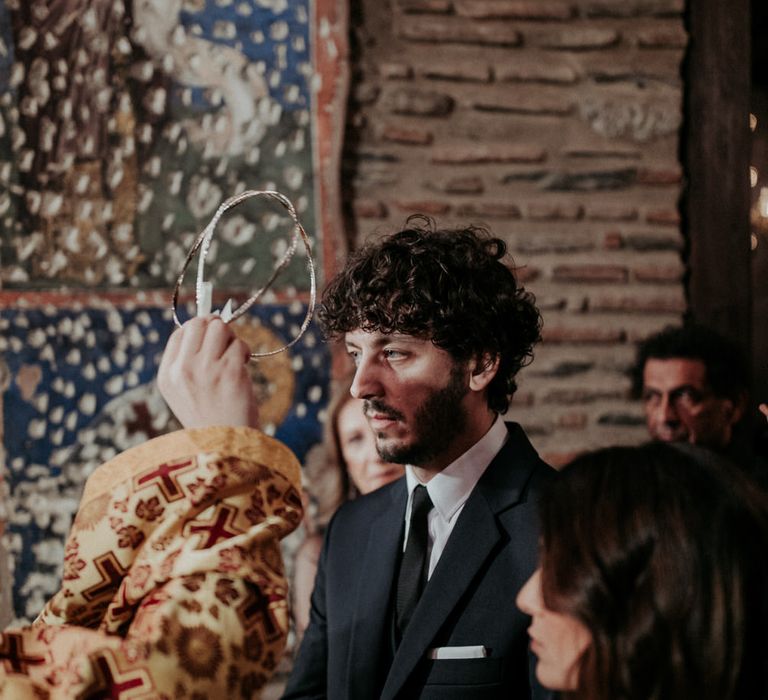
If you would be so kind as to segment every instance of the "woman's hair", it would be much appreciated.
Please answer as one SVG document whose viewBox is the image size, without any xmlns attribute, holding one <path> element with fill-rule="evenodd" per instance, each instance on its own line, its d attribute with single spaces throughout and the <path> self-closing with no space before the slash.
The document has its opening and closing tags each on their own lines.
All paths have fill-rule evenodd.
<svg viewBox="0 0 768 700">
<path fill-rule="evenodd" d="M 580 661 L 578 690 L 568 697 L 596 700 L 695 700 L 768 697 L 768 507 L 764 496 L 735 468 L 709 453 L 695 448 L 654 443 L 639 447 L 614 447 L 583 455 L 567 466 L 542 500 L 542 594 L 546 607 L 576 617 L 591 631 L 592 643 Z"/>
<path fill-rule="evenodd" d="M 349 392 L 352 382 L 353 374 L 333 383 L 323 428 L 323 440 L 317 450 L 313 450 L 307 460 L 306 471 L 307 482 L 306 487 L 316 512 L 314 519 L 317 527 L 322 529 L 341 504 L 360 495 L 349 475 L 348 468 L 342 452 L 338 426 L 340 412 L 349 401 L 354 399 Z"/>
</svg>

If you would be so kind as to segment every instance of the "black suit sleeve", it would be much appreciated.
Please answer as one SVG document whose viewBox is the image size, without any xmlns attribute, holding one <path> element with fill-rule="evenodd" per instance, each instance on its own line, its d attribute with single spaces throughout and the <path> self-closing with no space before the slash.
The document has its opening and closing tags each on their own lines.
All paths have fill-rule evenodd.
<svg viewBox="0 0 768 700">
<path fill-rule="evenodd" d="M 296 700 L 323 699 L 327 697 L 328 642 L 327 629 L 326 584 L 327 552 L 330 532 L 332 527 L 333 520 L 328 528 L 320 557 L 314 586 L 311 598 L 310 615 L 309 622 L 300 646 L 286 689 L 281 699 L 286 700 Z"/>
</svg>

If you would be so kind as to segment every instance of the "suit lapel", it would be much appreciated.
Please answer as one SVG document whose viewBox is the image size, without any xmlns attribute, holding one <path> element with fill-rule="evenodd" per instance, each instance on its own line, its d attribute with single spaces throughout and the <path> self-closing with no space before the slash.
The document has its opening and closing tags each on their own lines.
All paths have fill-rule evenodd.
<svg viewBox="0 0 768 700">
<path fill-rule="evenodd" d="M 394 574 L 398 565 L 399 550 L 402 540 L 407 493 L 404 478 L 393 490 L 389 506 L 371 522 L 367 544 L 359 565 L 362 576 L 357 598 L 354 604 L 348 670 L 350 681 L 349 698 L 375 697 L 388 670 L 382 667 L 382 663 L 391 658 L 389 633 L 391 625 L 389 608 Z"/>
<path fill-rule="evenodd" d="M 518 502 L 538 459 L 537 454 L 518 425 L 508 424 L 509 438 L 483 475 L 467 501 L 435 570 L 427 585 L 395 656 L 381 696 L 382 700 L 395 697 L 400 691 L 417 664 L 427 653 L 443 624 L 450 615 L 502 538 L 502 532 L 497 521 L 497 514 Z"/>
</svg>

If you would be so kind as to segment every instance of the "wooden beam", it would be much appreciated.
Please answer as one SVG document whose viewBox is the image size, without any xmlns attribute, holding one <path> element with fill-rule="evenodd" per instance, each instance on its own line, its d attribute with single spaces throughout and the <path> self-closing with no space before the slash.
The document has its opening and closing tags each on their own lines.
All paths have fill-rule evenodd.
<svg viewBox="0 0 768 700">
<path fill-rule="evenodd" d="M 750 136 L 748 121 L 750 102 L 750 0 L 688 0 L 687 16 L 690 41 L 684 69 L 685 92 L 683 152 L 682 157 L 687 186 L 681 205 L 689 271 L 687 285 L 691 316 L 736 340 L 749 352 L 751 345 L 750 232 L 749 222 L 750 192 L 749 178 Z"/>
</svg>

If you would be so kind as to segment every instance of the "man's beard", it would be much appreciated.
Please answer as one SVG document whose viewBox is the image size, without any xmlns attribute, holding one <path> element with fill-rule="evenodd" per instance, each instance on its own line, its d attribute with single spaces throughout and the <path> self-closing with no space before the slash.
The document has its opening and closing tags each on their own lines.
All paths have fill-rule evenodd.
<svg viewBox="0 0 768 700">
<path fill-rule="evenodd" d="M 453 367 L 448 384 L 443 388 L 434 391 L 415 412 L 413 429 L 415 437 L 412 443 L 388 446 L 380 443 L 377 435 L 376 448 L 383 461 L 418 466 L 428 463 L 443 452 L 450 443 L 454 435 L 462 433 L 467 426 L 467 413 L 462 401 L 469 388 L 465 385 L 464 368 L 458 364 Z M 372 399 L 365 402 L 366 414 L 371 409 L 397 419 L 402 419 L 403 415 Z"/>
</svg>

